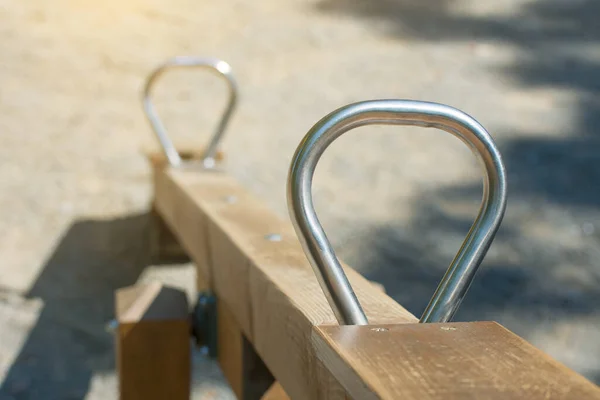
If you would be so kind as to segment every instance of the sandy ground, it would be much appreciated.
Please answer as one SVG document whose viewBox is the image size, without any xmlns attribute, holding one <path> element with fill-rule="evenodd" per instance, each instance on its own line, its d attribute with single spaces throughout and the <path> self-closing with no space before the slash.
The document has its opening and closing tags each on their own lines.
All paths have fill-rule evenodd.
<svg viewBox="0 0 600 400">
<path fill-rule="evenodd" d="M 293 1 L 103 0 L 0 0 L 0 277 L 0 399 L 116 399 L 116 384 L 111 336 L 103 329 L 113 312 L 113 290 L 140 281 L 159 279 L 188 288 L 193 273 L 191 265 L 150 265 L 148 253 L 149 168 L 140 150 L 155 143 L 140 108 L 139 93 L 147 72 L 170 55 L 215 55 L 231 63 L 241 88 L 241 102 L 224 143 L 229 171 L 280 215 L 287 216 L 284 185 L 290 158 L 301 137 L 321 117 L 345 103 L 372 98 L 407 98 L 443 102 L 467 111 L 489 129 L 503 153 L 509 177 L 509 204 L 504 224 L 456 319 L 461 320 L 496 320 L 595 382 L 600 382 L 600 217 L 599 208 L 600 46 L 599 3 L 592 0 L 504 0 L 492 2 L 448 0 L 331 0 Z M 339 139 L 327 152 L 317 170 L 314 187 L 317 210 L 339 254 L 369 278 L 384 283 L 389 293 L 414 313 L 420 314 L 470 225 L 481 197 L 480 171 L 466 147 L 446 133 L 418 128 L 362 128 Z M 156 92 L 157 103 L 175 140 L 200 146 L 212 130 L 226 98 L 222 84 L 207 74 L 181 73 L 167 75 Z M 232 398 L 214 365 L 196 356 L 194 398 Z"/>
</svg>

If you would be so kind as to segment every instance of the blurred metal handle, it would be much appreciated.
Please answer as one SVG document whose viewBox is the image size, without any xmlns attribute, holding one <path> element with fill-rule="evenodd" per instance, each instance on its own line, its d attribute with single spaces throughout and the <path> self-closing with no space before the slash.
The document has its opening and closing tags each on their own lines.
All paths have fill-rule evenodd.
<svg viewBox="0 0 600 400">
<path fill-rule="evenodd" d="M 506 173 L 500 154 L 488 132 L 475 120 L 467 114 L 448 106 L 427 102 L 400 100 L 377 100 L 350 104 L 331 113 L 315 124 L 302 140 L 293 157 L 288 177 L 287 194 L 289 212 L 297 235 L 321 286 L 340 324 L 366 325 L 368 321 L 352 288 L 318 219 L 313 206 L 311 185 L 316 164 L 327 147 L 337 138 L 351 129 L 371 124 L 408 125 L 437 128 L 448 132 L 462 140 L 475 154 L 482 164 L 484 171 L 483 199 L 478 215 L 460 249 L 449 267 L 419 322 L 446 322 L 452 319 L 466 293 L 477 270 L 492 242 L 503 218 L 506 205 Z"/>
<path fill-rule="evenodd" d="M 169 60 L 157 68 L 151 73 L 146 82 L 143 93 L 143 104 L 145 113 L 159 141 L 170 164 L 176 166 L 181 165 L 181 158 L 176 149 L 155 109 L 150 97 L 150 93 L 153 86 L 159 77 L 168 69 L 176 67 L 199 67 L 208 68 L 215 71 L 227 81 L 229 90 L 229 100 L 226 108 L 221 118 L 214 134 L 203 156 L 203 163 L 205 167 L 210 168 L 214 166 L 218 146 L 237 103 L 238 93 L 236 82 L 232 74 L 232 70 L 229 64 L 224 61 L 214 58 L 204 58 L 198 57 L 180 56 Z"/>
</svg>

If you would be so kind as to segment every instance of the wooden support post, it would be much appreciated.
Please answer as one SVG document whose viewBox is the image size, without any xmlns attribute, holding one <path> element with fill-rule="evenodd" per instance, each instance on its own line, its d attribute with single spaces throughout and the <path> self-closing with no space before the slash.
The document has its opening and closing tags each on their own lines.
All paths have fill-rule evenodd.
<svg viewBox="0 0 600 400">
<path fill-rule="evenodd" d="M 166 287 L 158 283 L 154 283 L 146 285 L 134 286 L 121 289 L 116 292 L 116 315 L 118 323 L 116 339 L 116 354 L 119 379 L 121 400 L 161 400 L 165 399 L 176 400 L 189 400 L 191 372 L 190 339 L 190 327 L 188 305 L 185 293 L 177 289 Z"/>
<path fill-rule="evenodd" d="M 218 360 L 224 375 L 230 384 L 238 399 L 251 400 L 259 400 L 274 382 L 274 378 L 262 360 L 257 354 L 252 345 L 245 337 L 237 324 L 232 313 L 223 301 L 217 301 Z"/>
</svg>

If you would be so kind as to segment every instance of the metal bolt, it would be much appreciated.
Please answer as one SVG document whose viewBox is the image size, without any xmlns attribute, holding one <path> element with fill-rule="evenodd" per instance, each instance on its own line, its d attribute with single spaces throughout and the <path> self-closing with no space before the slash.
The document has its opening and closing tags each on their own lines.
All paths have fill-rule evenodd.
<svg viewBox="0 0 600 400">
<path fill-rule="evenodd" d="M 371 328 L 371 331 L 380 332 L 384 332 L 389 330 L 388 328 L 378 327 L 374 328 Z"/>
<path fill-rule="evenodd" d="M 216 159 L 212 157 L 207 157 L 209 158 L 206 158 L 202 161 L 204 168 L 209 169 L 211 169 L 215 167 L 216 165 Z"/>
<path fill-rule="evenodd" d="M 233 195 L 231 195 L 224 197 L 224 201 L 229 204 L 233 204 L 237 202 L 237 197 Z"/>
<path fill-rule="evenodd" d="M 275 233 L 271 233 L 264 236 L 265 239 L 274 242 L 279 242 L 282 240 L 282 236 L 279 234 Z"/>
<path fill-rule="evenodd" d="M 110 320 L 105 326 L 105 331 L 114 335 L 117 330 L 119 325 L 119 322 L 115 319 Z"/>
<path fill-rule="evenodd" d="M 443 326 L 442 325 L 441 330 L 448 331 L 456 331 L 457 329 L 458 328 L 450 327 L 446 327 Z"/>
</svg>

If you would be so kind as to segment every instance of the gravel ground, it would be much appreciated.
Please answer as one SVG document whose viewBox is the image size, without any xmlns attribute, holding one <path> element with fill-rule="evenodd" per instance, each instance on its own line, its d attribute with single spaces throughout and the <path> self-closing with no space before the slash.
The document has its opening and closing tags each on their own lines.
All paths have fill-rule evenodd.
<svg viewBox="0 0 600 400">
<path fill-rule="evenodd" d="M 230 61 L 241 87 L 241 102 L 224 143 L 229 171 L 280 215 L 287 215 L 284 186 L 290 158 L 301 137 L 320 117 L 348 102 L 377 98 L 408 98 L 448 103 L 473 115 L 493 134 L 505 158 L 509 181 L 509 205 L 503 226 L 456 319 L 461 320 L 497 320 L 564 363 L 600 383 L 600 221 L 599 204 L 600 50 L 600 3 L 592 0 L 502 0 L 491 2 L 448 0 L 350 0 L 201 2 L 189 0 L 53 0 L 0 0 L 0 191 L 0 255 L 0 399 L 116 399 L 116 384 L 111 336 L 103 329 L 113 312 L 113 290 L 139 281 L 161 279 L 187 288 L 193 271 L 189 265 L 151 265 L 148 255 L 148 206 L 151 194 L 149 169 L 140 150 L 155 143 L 141 112 L 138 93 L 149 70 L 169 56 L 185 54 L 212 55 Z M 432 130 L 372 127 L 359 129 L 332 145 L 318 167 L 314 187 L 317 210 L 340 256 L 369 278 L 383 283 L 390 294 L 414 313 L 420 314 L 468 229 L 481 199 L 480 172 L 469 151 L 450 135 Z M 203 145 L 225 100 L 222 84 L 206 74 L 174 73 L 166 76 L 156 92 L 157 104 L 177 142 Z M 232 398 L 215 366 L 196 356 L 195 398 Z"/>
</svg>

